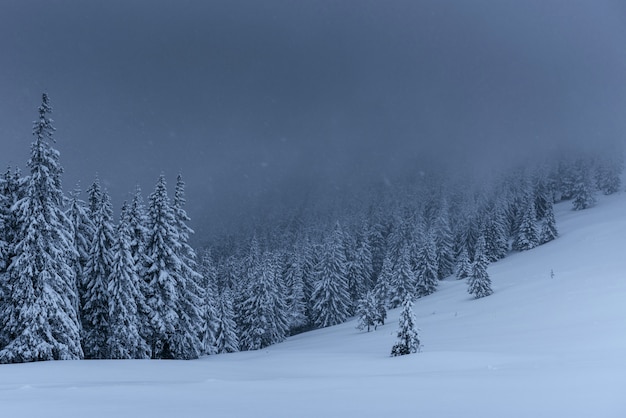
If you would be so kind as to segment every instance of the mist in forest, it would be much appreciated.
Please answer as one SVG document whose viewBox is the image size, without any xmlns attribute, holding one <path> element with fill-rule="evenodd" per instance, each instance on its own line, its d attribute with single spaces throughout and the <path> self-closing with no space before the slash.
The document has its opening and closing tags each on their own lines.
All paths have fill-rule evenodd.
<svg viewBox="0 0 626 418">
<path fill-rule="evenodd" d="M 25 168 L 31 140 L 31 127 L 43 91 L 50 94 L 66 192 L 78 183 L 84 192 L 97 175 L 118 209 L 140 183 L 146 198 L 162 172 L 167 176 L 172 194 L 176 175 L 181 172 L 187 184 L 187 210 L 199 236 L 253 220 L 260 210 L 291 209 L 331 195 L 350 195 L 373 185 L 389 185 L 423 171 L 443 169 L 455 173 L 483 173 L 566 148 L 594 147 L 623 140 L 626 126 L 626 54 L 622 53 L 626 30 L 626 6 L 620 1 L 573 2 L 564 0 L 498 1 L 328 1 L 123 1 L 94 2 L 6 0 L 0 6 L 0 165 Z"/>
</svg>

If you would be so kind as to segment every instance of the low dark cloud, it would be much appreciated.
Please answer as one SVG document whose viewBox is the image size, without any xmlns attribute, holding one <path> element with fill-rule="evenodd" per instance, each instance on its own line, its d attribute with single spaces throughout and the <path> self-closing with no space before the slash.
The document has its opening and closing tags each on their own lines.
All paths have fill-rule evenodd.
<svg viewBox="0 0 626 418">
<path fill-rule="evenodd" d="M 180 170 L 188 182 L 189 210 L 200 233 L 210 233 L 210 224 L 247 213 L 256 198 L 289 206 L 310 187 L 353 187 L 397 175 L 425 161 L 441 161 L 466 168 L 503 163 L 565 143 L 590 144 L 624 138 L 626 99 L 626 55 L 622 49 L 626 33 L 626 9 L 621 1 L 419 1 L 198 1 L 119 1 L 96 2 L 4 0 L 0 6 L 0 119 L 1 163 L 26 165 L 30 127 L 42 91 L 48 91 L 53 102 L 67 189 L 80 180 L 85 189 L 97 173 L 110 190 L 117 207 L 138 182 L 148 195 L 161 171 L 172 181 Z"/>
</svg>

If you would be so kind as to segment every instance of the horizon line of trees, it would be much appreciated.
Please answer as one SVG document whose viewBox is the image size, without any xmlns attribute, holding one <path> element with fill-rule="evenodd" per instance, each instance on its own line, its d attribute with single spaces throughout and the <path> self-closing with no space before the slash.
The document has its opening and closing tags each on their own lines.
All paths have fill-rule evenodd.
<svg viewBox="0 0 626 418">
<path fill-rule="evenodd" d="M 298 332 L 339 324 L 358 315 L 360 328 L 369 330 L 385 322 L 387 309 L 400 307 L 409 299 L 424 297 L 436 291 L 439 281 L 452 277 L 468 281 L 468 293 L 477 298 L 492 294 L 487 266 L 514 251 L 526 251 L 558 237 L 553 204 L 568 199 L 576 211 L 593 206 L 598 191 L 608 195 L 620 190 L 621 152 L 550 159 L 542 165 L 513 170 L 487 184 L 474 185 L 432 174 L 345 206 L 328 217 L 295 213 L 280 223 L 262 225 L 248 238 L 219 237 L 198 256 L 189 243 L 191 233 L 182 177 L 178 175 L 173 200 L 168 197 L 166 181 L 162 174 L 145 206 L 138 187 L 131 202 L 123 204 L 118 222 L 114 222 L 109 196 L 97 180 L 88 188 L 85 202 L 77 189 L 65 196 L 61 186 L 62 169 L 54 143 L 49 97 L 45 93 L 34 125 L 28 176 L 9 168 L 0 180 L 0 363 L 63 359 L 145 358 L 192 359 L 202 355 L 264 348 Z"/>
</svg>

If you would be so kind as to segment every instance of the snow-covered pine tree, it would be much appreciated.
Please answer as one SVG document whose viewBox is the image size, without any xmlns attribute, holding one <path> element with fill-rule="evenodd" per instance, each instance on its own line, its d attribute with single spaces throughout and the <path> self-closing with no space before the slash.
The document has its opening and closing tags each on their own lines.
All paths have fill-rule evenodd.
<svg viewBox="0 0 626 418">
<path fill-rule="evenodd" d="M 550 202 L 546 209 L 544 218 L 542 222 L 542 227 L 540 233 L 539 243 L 544 244 L 548 242 L 553 240 L 558 237 L 558 231 L 556 227 L 556 220 L 555 220 L 553 204 Z"/>
<path fill-rule="evenodd" d="M 514 250 L 523 251 L 531 249 L 539 245 L 539 232 L 537 231 L 536 220 L 536 211 L 534 201 L 529 199 L 524 210 L 522 220 L 519 226 L 516 238 L 513 244 Z"/>
<path fill-rule="evenodd" d="M 415 294 L 419 297 L 426 296 L 436 291 L 438 280 L 438 275 L 437 256 L 435 246 L 435 239 L 433 233 L 429 231 L 426 235 L 425 239 L 420 247 L 416 261 L 415 269 L 417 277 L 417 282 L 415 290 Z"/>
<path fill-rule="evenodd" d="M 8 292 L 8 281 L 6 275 L 6 269 L 9 263 L 9 244 L 7 240 L 7 234 L 10 210 L 11 205 L 8 204 L 9 198 L 5 195 L 3 179 L 0 179 L 0 325 L 0 351 L 7 343 L 8 337 L 5 332 L 4 325 L 7 322 L 3 316 L 3 309 L 5 305 L 4 295 Z"/>
<path fill-rule="evenodd" d="M 372 257 L 367 238 L 363 237 L 360 242 L 353 247 L 347 249 L 348 257 L 347 267 L 348 277 L 348 284 L 351 301 L 351 311 L 353 313 L 359 301 L 371 287 L 372 265 Z"/>
<path fill-rule="evenodd" d="M 9 197 L 5 195 L 4 188 L 4 180 L 0 178 L 0 304 L 2 300 L 2 289 L 3 277 L 1 277 L 4 274 L 9 263 L 9 245 L 8 241 L 9 217 L 11 213 L 10 208 L 12 206 L 9 202 Z"/>
<path fill-rule="evenodd" d="M 621 175 L 623 171 L 624 164 L 623 157 L 623 150 L 621 146 L 612 149 L 604 157 L 599 160 L 596 170 L 596 187 L 604 193 L 602 194 L 609 195 L 615 193 L 621 188 Z"/>
<path fill-rule="evenodd" d="M 312 295 L 313 307 L 313 317 L 315 325 L 319 327 L 325 327 L 335 325 L 343 322 L 348 318 L 350 307 L 350 296 L 348 288 L 343 232 L 337 221 L 332 234 L 325 244 L 321 258 L 315 270 L 315 274 L 317 278 Z"/>
<path fill-rule="evenodd" d="M 203 319 L 204 292 L 203 277 L 199 272 L 195 250 L 189 244 L 189 238 L 195 232 L 186 224 L 191 220 L 184 209 L 186 204 L 185 195 L 185 184 L 180 173 L 178 173 L 173 204 L 175 226 L 178 236 L 176 249 L 180 265 L 183 280 L 179 285 L 179 292 L 182 314 L 180 318 L 183 323 L 179 325 L 180 329 L 187 329 L 197 334 L 197 338 L 201 343 L 204 336 Z M 185 352 L 191 352 L 202 347 L 193 345 L 197 343 L 195 339 L 184 337 L 182 341 Z"/>
<path fill-rule="evenodd" d="M 456 273 L 457 280 L 461 280 L 466 278 L 470 275 L 471 271 L 471 264 L 466 249 L 463 249 L 460 255 L 457 260 Z"/>
<path fill-rule="evenodd" d="M 493 206 L 489 213 L 485 214 L 486 219 L 483 232 L 486 244 L 486 256 L 492 263 L 505 257 L 508 251 L 508 242 L 505 211 L 504 210 L 504 205 L 501 201 L 497 201 Z"/>
<path fill-rule="evenodd" d="M 200 355 L 202 345 L 196 324 L 191 323 L 187 304 L 189 300 L 183 300 L 188 296 L 184 290 L 188 280 L 182 273 L 184 269 L 176 251 L 180 246 L 174 211 L 170 205 L 167 193 L 165 177 L 161 175 L 149 200 L 148 234 L 146 244 L 147 265 L 145 270 L 146 278 L 149 284 L 149 295 L 147 301 L 151 314 L 151 333 L 148 343 L 151 349 L 151 357 L 162 359 L 172 358 L 179 359 L 193 359 Z"/>
<path fill-rule="evenodd" d="M 84 294 L 83 284 L 87 282 L 85 275 L 87 263 L 89 259 L 89 255 L 94 233 L 94 226 L 93 221 L 88 214 L 85 202 L 79 199 L 81 189 L 77 188 L 70 194 L 70 204 L 66 214 L 73 226 L 73 239 L 76 256 L 72 263 L 76 277 L 78 303 L 76 308 L 80 319 L 82 316 L 82 304 L 80 300 Z"/>
<path fill-rule="evenodd" d="M 9 341 L 8 328 L 5 328 L 9 321 L 3 316 L 11 313 L 8 309 L 9 303 L 4 299 L 8 297 L 10 280 L 9 279 L 8 268 L 12 259 L 15 255 L 15 249 L 17 236 L 19 229 L 17 211 L 13 210 L 13 206 L 24 197 L 25 180 L 21 178 L 21 174 L 19 169 L 12 170 L 9 166 L 2 179 L 0 177 L 0 287 L 0 351 Z"/>
<path fill-rule="evenodd" d="M 256 350 L 284 340 L 288 330 L 285 314 L 284 296 L 281 291 L 275 256 L 266 252 L 262 257 L 262 261 L 248 292 L 249 297 L 243 303 L 241 310 L 240 346 L 244 350 Z"/>
<path fill-rule="evenodd" d="M 480 237 L 477 243 L 475 256 L 472 265 L 471 273 L 468 278 L 468 292 L 476 298 L 480 298 L 491 295 L 493 292 L 491 286 L 491 281 L 487 272 L 487 269 L 489 262 L 485 254 L 485 242 L 484 237 Z"/>
<path fill-rule="evenodd" d="M 410 257 L 409 247 L 405 246 L 400 251 L 400 256 L 393 270 L 390 286 L 389 302 L 392 309 L 401 305 L 408 295 L 412 295 L 416 292 L 417 280 L 417 276 L 413 268 Z"/>
<path fill-rule="evenodd" d="M 419 337 L 419 330 L 416 323 L 416 319 L 413 312 L 411 296 L 407 294 L 407 298 L 403 301 L 402 308 L 399 319 L 399 327 L 397 333 L 398 342 L 392 347 L 391 356 L 400 356 L 420 352 L 421 344 Z"/>
<path fill-rule="evenodd" d="M 591 207 L 595 205 L 596 201 L 594 194 L 594 188 L 592 178 L 591 171 L 587 163 L 580 159 L 576 164 L 577 170 L 572 192 L 572 204 L 574 210 L 583 210 Z"/>
<path fill-rule="evenodd" d="M 386 310 L 383 304 L 382 304 L 376 299 L 376 295 L 374 291 L 370 290 L 366 294 L 358 303 L 356 311 L 356 315 L 358 318 L 358 323 L 357 327 L 360 331 L 366 328 L 369 333 L 372 327 L 376 330 L 377 326 L 384 324 L 384 320 L 386 319 Z"/>
<path fill-rule="evenodd" d="M 383 304 L 383 307 L 391 306 L 390 301 L 391 296 L 392 292 L 393 268 L 391 260 L 389 256 L 385 255 L 383 258 L 383 262 L 381 270 L 374 288 L 375 296 L 378 301 Z"/>
<path fill-rule="evenodd" d="M 149 284 L 145 270 L 149 263 L 147 259 L 146 242 L 148 234 L 147 227 L 147 217 L 143 201 L 140 187 L 137 186 L 128 210 L 127 218 L 130 231 L 130 250 L 135 266 L 137 275 L 139 280 L 138 287 L 142 297 L 137 300 L 137 306 L 140 326 L 140 334 L 145 341 L 149 340 L 151 332 L 151 312 L 147 303 L 150 293 Z"/>
<path fill-rule="evenodd" d="M 317 282 L 316 269 L 321 257 L 321 246 L 315 244 L 308 235 L 305 238 L 301 240 L 296 250 L 300 254 L 302 255 L 302 277 L 304 293 L 304 298 L 306 302 L 306 316 L 310 326 L 313 324 L 314 310 L 314 301 L 312 295 L 314 291 L 316 280 Z"/>
<path fill-rule="evenodd" d="M 303 265 L 302 256 L 298 251 L 294 251 L 288 254 L 285 264 L 283 275 L 283 279 L 286 289 L 286 315 L 289 328 L 292 334 L 306 327 L 309 321 L 306 315 L 306 302 L 303 275 Z"/>
<path fill-rule="evenodd" d="M 91 186 L 87 190 L 88 202 L 88 213 L 90 218 L 94 221 L 99 208 L 101 203 L 103 199 L 103 193 L 98 176 L 97 175 L 94 181 Z"/>
<path fill-rule="evenodd" d="M 0 351 L 0 363 L 9 363 L 82 358 L 78 317 L 75 307 L 76 295 L 75 275 L 70 263 L 74 255 L 70 223 L 62 210 L 63 198 L 61 183 L 62 168 L 59 162 L 59 152 L 52 147 L 54 127 L 49 116 L 52 110 L 47 95 L 43 93 L 38 120 L 34 122 L 33 133 L 35 139 L 31 147 L 31 156 L 28 162 L 30 174 L 26 180 L 23 198 L 14 205 L 17 228 L 14 255 L 8 268 L 10 287 L 4 298 L 4 324 L 9 343 Z"/>
<path fill-rule="evenodd" d="M 218 310 L 214 345 L 216 353 L 230 353 L 239 351 L 239 340 L 237 326 L 235 320 L 235 315 L 233 307 L 233 299 L 230 288 L 225 287 L 219 296 L 218 305 Z"/>
<path fill-rule="evenodd" d="M 213 261 L 210 250 L 206 249 L 202 255 L 200 265 L 200 273 L 203 278 L 204 300 L 202 307 L 202 318 L 203 324 L 202 328 L 203 334 L 203 353 L 211 355 L 217 353 L 216 340 L 218 323 L 219 297 L 219 290 L 217 273 L 217 269 Z"/>
<path fill-rule="evenodd" d="M 442 279 L 454 273 L 454 263 L 455 259 L 454 254 L 454 239 L 450 225 L 448 205 L 445 199 L 435 221 L 434 229 L 435 235 L 435 239 L 436 257 L 438 273 L 438 279 Z"/>
<path fill-rule="evenodd" d="M 101 200 L 96 210 L 94 222 L 94 232 L 89 255 L 84 272 L 85 281 L 81 287 L 84 291 L 82 308 L 81 312 L 82 316 L 83 348 L 86 359 L 108 359 L 111 355 L 108 349 L 108 344 L 110 327 L 109 316 L 109 282 L 113 265 L 113 246 L 115 239 L 115 235 L 112 217 L 112 209 L 107 191 L 101 191 L 100 196 Z"/>
<path fill-rule="evenodd" d="M 149 358 L 149 348 L 140 333 L 140 324 L 141 318 L 138 311 L 138 307 L 143 299 L 143 295 L 139 289 L 140 281 L 131 251 L 132 236 L 129 221 L 129 206 L 125 201 L 121 211 L 120 220 L 116 232 L 115 241 L 112 248 L 112 265 L 108 283 L 108 328 L 107 345 L 108 357 L 114 359 L 138 359 Z"/>
<path fill-rule="evenodd" d="M 381 271 L 386 251 L 386 241 L 387 229 L 378 218 L 378 216 L 374 214 L 375 218 L 370 221 L 370 224 L 367 228 L 366 235 L 370 244 L 370 249 L 372 256 L 372 280 L 375 282 Z"/>
</svg>

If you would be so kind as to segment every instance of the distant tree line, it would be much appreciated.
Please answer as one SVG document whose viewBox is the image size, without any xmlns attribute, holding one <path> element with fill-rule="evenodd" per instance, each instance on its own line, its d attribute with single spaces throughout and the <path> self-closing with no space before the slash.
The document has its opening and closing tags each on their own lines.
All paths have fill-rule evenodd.
<svg viewBox="0 0 626 418">
<path fill-rule="evenodd" d="M 469 293 L 478 299 L 493 293 L 486 267 L 513 251 L 526 251 L 558 237 L 553 204 L 568 199 L 577 211 L 594 205 L 596 193 L 610 194 L 619 191 L 622 166 L 621 152 L 570 155 L 547 159 L 541 164 L 514 169 L 480 184 L 429 174 L 373 194 L 357 205 L 347 204 L 324 216 L 304 210 L 283 218 L 282 222 L 262 224 L 246 238 L 220 237 L 198 255 L 188 242 L 192 233 L 185 207 L 185 183 L 179 174 L 172 201 L 169 197 L 164 176 L 160 177 L 145 206 L 138 187 L 131 202 L 125 202 L 115 223 L 110 198 L 97 179 L 86 191 L 85 202 L 77 189 L 65 196 L 61 184 L 62 169 L 54 143 L 50 103 L 45 93 L 34 126 L 28 175 L 9 167 L 0 181 L 0 363 L 63 359 L 125 359 L 132 358 L 193 359 L 202 355 L 264 348 L 302 331 L 336 325 L 358 315 L 360 328 L 368 331 L 385 322 L 387 309 L 405 306 L 405 323 L 411 322 L 409 302 L 437 291 L 438 282 L 449 277 L 467 280 Z M 416 336 L 401 335 L 394 353 L 415 352 L 420 346 Z"/>
</svg>

